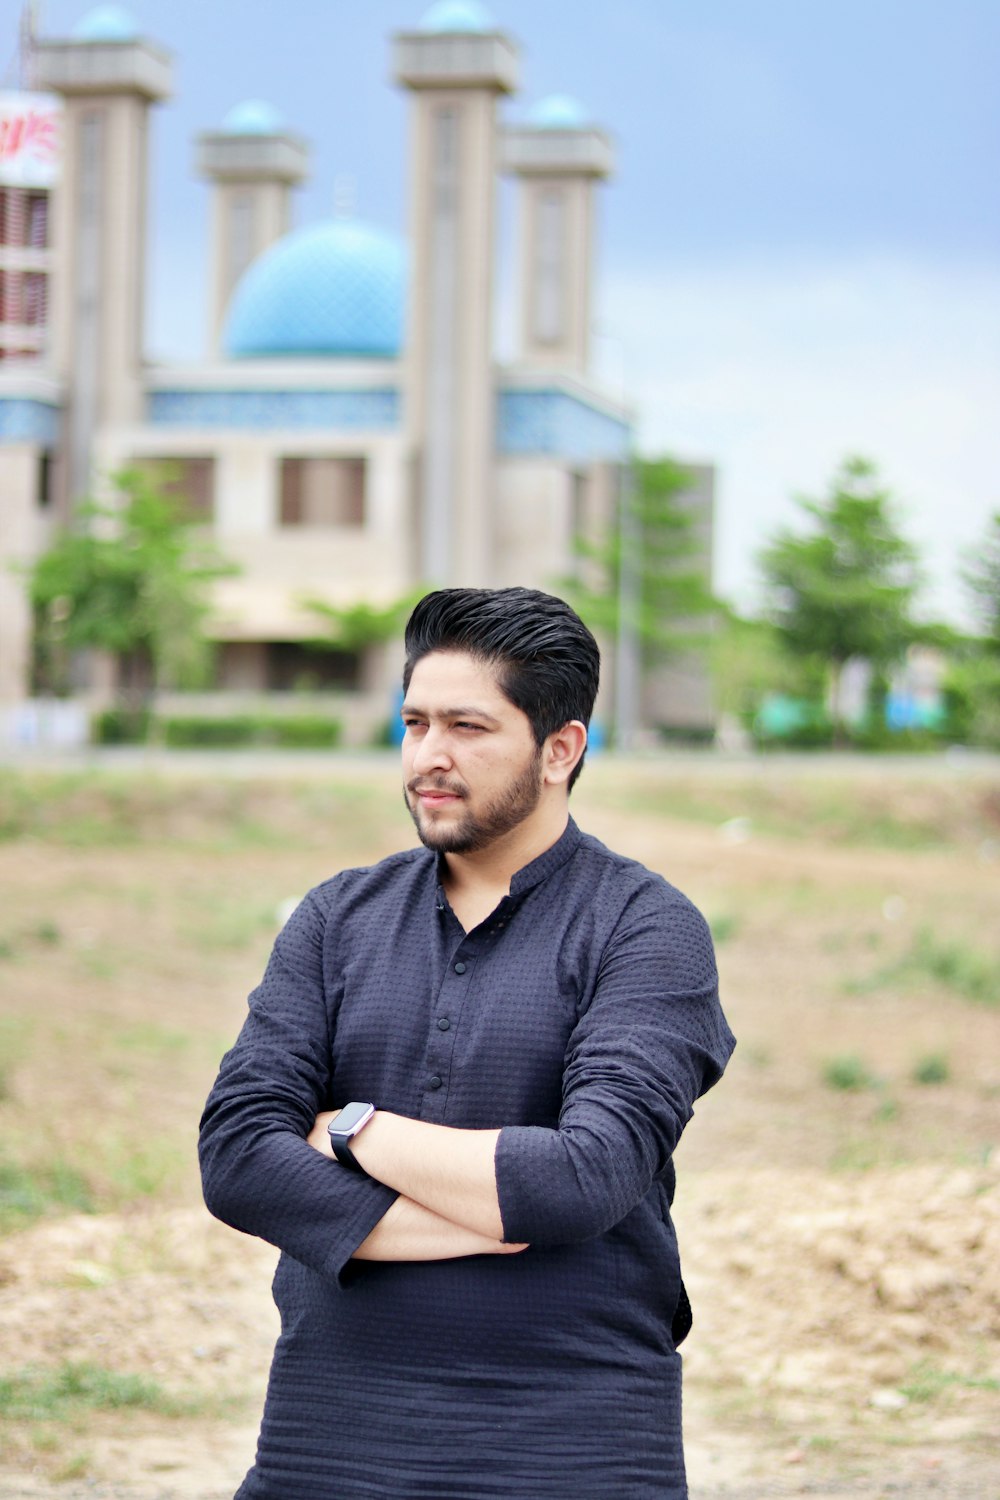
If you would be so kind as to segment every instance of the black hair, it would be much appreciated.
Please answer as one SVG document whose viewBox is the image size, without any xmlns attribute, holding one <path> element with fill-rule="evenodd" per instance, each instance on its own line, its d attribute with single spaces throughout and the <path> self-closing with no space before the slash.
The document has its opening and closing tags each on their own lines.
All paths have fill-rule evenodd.
<svg viewBox="0 0 1000 1500">
<path fill-rule="evenodd" d="M 519 587 L 493 590 L 456 588 L 436 591 L 425 596 L 413 610 L 405 630 L 404 694 L 408 689 L 414 667 L 425 656 L 436 651 L 466 652 L 494 669 L 502 693 L 528 717 L 536 745 L 540 748 L 548 736 L 573 719 L 589 725 L 599 683 L 600 655 L 596 640 L 577 614 L 561 598 L 538 591 Z M 582 755 L 567 784 L 571 790 L 583 766 Z"/>
</svg>

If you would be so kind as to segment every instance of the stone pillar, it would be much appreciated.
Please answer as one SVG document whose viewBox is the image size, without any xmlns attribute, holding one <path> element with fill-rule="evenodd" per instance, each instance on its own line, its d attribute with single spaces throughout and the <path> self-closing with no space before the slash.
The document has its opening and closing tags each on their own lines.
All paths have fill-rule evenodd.
<svg viewBox="0 0 1000 1500">
<path fill-rule="evenodd" d="M 90 489 L 94 431 L 103 424 L 138 422 L 143 412 L 141 379 L 145 289 L 149 107 L 170 93 L 171 67 L 170 57 L 151 42 L 133 37 L 81 36 L 66 40 L 40 40 L 35 47 L 36 84 L 62 96 L 65 102 L 63 175 L 56 193 L 53 330 L 53 357 L 56 372 L 67 388 L 66 480 L 70 502 Z"/>
<path fill-rule="evenodd" d="M 520 358 L 526 363 L 583 374 L 589 367 L 594 227 L 594 185 L 613 170 L 613 153 L 608 137 L 587 122 L 582 110 L 571 101 L 556 97 L 536 107 L 528 123 L 508 128 L 501 134 L 501 166 L 519 180 Z"/>
<path fill-rule="evenodd" d="M 290 229 L 291 189 L 307 176 L 308 155 L 305 143 L 285 130 L 279 114 L 268 105 L 251 100 L 230 110 L 220 131 L 200 134 L 197 143 L 197 171 L 212 182 L 210 276 L 210 347 L 218 353 L 223 323 L 232 291 L 250 263 Z"/>
<path fill-rule="evenodd" d="M 495 404 L 492 344 L 497 97 L 516 85 L 517 55 L 511 40 L 495 30 L 437 30 L 434 19 L 442 7 L 432 7 L 419 31 L 395 36 L 394 71 L 396 79 L 412 92 L 410 241 L 412 260 L 405 380 L 406 431 L 414 455 L 421 578 L 436 585 L 487 586 L 491 580 Z"/>
</svg>

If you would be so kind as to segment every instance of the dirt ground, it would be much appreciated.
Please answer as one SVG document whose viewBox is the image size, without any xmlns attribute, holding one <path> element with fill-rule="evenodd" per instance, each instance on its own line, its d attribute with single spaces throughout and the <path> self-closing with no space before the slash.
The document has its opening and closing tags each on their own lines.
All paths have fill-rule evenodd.
<svg viewBox="0 0 1000 1500">
<path fill-rule="evenodd" d="M 945 803 L 950 837 L 865 843 L 830 811 L 829 836 L 767 831 L 745 774 L 711 790 L 724 815 L 666 816 L 657 804 L 664 771 L 606 761 L 581 783 L 577 817 L 590 831 L 663 872 L 698 902 L 715 928 L 726 1007 L 741 1044 L 725 1080 L 701 1103 L 679 1151 L 676 1219 L 696 1326 L 685 1348 L 686 1436 L 692 1500 L 786 1496 L 1000 1500 L 1000 995 L 990 985 L 1000 970 L 994 776 L 959 786 L 947 775 L 907 785 L 909 823 L 931 828 Z M 92 1212 L 55 1208 L 0 1238 L 0 1376 L 84 1362 L 148 1377 L 183 1403 L 175 1412 L 141 1407 L 0 1419 L 0 1500 L 228 1500 L 252 1457 L 256 1419 L 276 1324 L 268 1290 L 274 1252 L 213 1222 L 199 1205 L 189 1152 L 198 1108 L 287 902 L 334 868 L 408 843 L 406 828 L 380 811 L 387 771 L 344 772 L 344 804 L 353 810 L 333 841 L 315 834 L 316 805 L 249 793 L 259 824 L 241 843 L 219 833 L 234 811 L 175 785 L 136 836 L 114 842 L 97 813 L 75 844 L 23 821 L 0 851 L 3 893 L 0 1037 L 11 1055 L 0 1098 L 0 1158 L 34 1165 L 91 1149 Z M 890 802 L 897 788 L 874 772 L 872 797 Z"/>
</svg>

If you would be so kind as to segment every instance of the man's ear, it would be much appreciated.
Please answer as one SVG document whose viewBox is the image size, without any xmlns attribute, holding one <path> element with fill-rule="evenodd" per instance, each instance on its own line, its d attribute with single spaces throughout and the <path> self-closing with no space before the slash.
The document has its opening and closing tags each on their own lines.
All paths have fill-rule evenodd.
<svg viewBox="0 0 1000 1500">
<path fill-rule="evenodd" d="M 587 729 L 581 721 L 574 720 L 568 722 L 546 739 L 543 754 L 543 781 L 549 785 L 565 785 L 583 755 L 587 745 Z"/>
</svg>

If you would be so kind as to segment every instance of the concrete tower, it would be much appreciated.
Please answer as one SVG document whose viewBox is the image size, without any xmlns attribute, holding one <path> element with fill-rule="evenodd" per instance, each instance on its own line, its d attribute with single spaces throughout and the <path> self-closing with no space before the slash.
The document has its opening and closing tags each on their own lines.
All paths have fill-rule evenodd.
<svg viewBox="0 0 1000 1500">
<path fill-rule="evenodd" d="M 306 144 L 286 131 L 279 113 L 263 101 L 248 100 L 228 111 L 220 131 L 205 133 L 198 137 L 197 170 L 213 183 L 210 282 L 210 346 L 218 353 L 222 326 L 232 291 L 250 262 L 290 230 L 291 188 L 306 178 L 308 165 Z"/>
<path fill-rule="evenodd" d="M 526 363 L 583 374 L 589 366 L 594 225 L 594 185 L 613 171 L 613 151 L 607 136 L 590 124 L 580 106 L 565 96 L 553 96 L 534 108 L 527 123 L 506 129 L 501 136 L 501 167 L 519 178 L 520 262 L 520 358 Z"/>
<path fill-rule="evenodd" d="M 428 583 L 485 586 L 491 581 L 495 395 L 492 361 L 492 336 L 497 97 L 515 88 L 518 57 L 511 41 L 496 30 L 479 0 L 437 0 L 416 32 L 397 35 L 394 46 L 395 79 L 413 92 L 410 235 L 412 260 L 406 378 L 406 430 L 415 458 L 421 577 Z"/>
<path fill-rule="evenodd" d="M 70 39 L 38 41 L 35 49 L 36 84 L 62 96 L 65 102 L 64 171 L 56 197 L 53 354 L 56 373 L 66 383 L 68 425 L 62 499 L 71 501 L 89 488 L 92 438 L 99 424 L 136 422 L 140 417 L 148 160 L 149 105 L 170 95 L 171 67 L 169 55 L 137 34 L 128 14 L 115 5 L 104 5 L 87 16 Z"/>
</svg>

